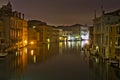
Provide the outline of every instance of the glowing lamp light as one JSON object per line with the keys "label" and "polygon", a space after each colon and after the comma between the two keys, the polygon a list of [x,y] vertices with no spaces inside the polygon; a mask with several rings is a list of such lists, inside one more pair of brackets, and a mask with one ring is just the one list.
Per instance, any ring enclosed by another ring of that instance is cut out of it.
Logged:
{"label": "glowing lamp light", "polygon": [[36,28],[36,26],[33,26],[33,28]]}
{"label": "glowing lamp light", "polygon": [[99,48],[97,45],[96,47],[97,51]]}
{"label": "glowing lamp light", "polygon": [[34,44],[33,40],[32,42],[31,40],[30,44]]}
{"label": "glowing lamp light", "polygon": [[62,40],[62,37],[59,37],[59,40]]}
{"label": "glowing lamp light", "polygon": [[50,39],[48,37],[47,42],[50,42]]}
{"label": "glowing lamp light", "polygon": [[89,41],[87,39],[85,43],[88,45],[89,45]]}
{"label": "glowing lamp light", "polygon": [[27,44],[27,40],[25,40],[24,43]]}

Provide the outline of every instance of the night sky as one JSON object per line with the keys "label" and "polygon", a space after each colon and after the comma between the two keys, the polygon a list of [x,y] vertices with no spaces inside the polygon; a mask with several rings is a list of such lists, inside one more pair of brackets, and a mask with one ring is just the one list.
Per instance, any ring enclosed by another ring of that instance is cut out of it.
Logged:
{"label": "night sky", "polygon": [[[36,19],[36,20],[40,20],[44,22],[46,22],[51,25],[67,25],[79,23],[82,24],[86,24],[90,25],[92,24],[92,20],[94,16],[94,10],[95,12],[95,9],[100,16],[101,6],[103,5],[105,11],[110,11],[118,9],[120,9],[120,0],[11,0],[11,2],[13,6],[13,12],[14,10],[24,13],[27,20]],[[0,0],[0,6],[4,4],[8,4],[6,3],[10,0]]]}

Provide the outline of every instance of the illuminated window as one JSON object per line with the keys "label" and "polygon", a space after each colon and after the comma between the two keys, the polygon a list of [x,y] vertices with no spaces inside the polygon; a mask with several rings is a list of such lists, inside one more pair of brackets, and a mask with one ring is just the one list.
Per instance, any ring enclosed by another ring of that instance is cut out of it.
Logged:
{"label": "illuminated window", "polygon": [[33,26],[33,28],[36,28],[36,26]]}

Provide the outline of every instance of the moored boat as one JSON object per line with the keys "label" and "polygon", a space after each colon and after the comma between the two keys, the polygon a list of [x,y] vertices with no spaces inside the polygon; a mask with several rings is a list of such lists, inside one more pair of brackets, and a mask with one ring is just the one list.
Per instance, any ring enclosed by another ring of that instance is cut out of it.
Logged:
{"label": "moored boat", "polygon": [[5,57],[9,54],[6,52],[2,52],[4,53],[0,53],[0,57]]}

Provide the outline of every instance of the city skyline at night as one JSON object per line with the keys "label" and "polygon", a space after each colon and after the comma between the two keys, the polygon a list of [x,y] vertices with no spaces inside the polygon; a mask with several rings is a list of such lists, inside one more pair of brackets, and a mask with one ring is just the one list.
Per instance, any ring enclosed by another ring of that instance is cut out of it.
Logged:
{"label": "city skyline at night", "polygon": [[105,11],[110,11],[118,9],[120,9],[120,4],[119,6],[120,0],[108,0],[110,1],[104,0],[106,1],[100,0],[93,0],[89,2],[88,0],[63,0],[65,1],[61,0],[62,1],[58,0],[51,0],[53,1],[45,0],[38,0],[40,1],[34,0],[28,0],[30,1],[26,0],[25,1],[23,0],[17,1],[17,0],[1,0],[0,2],[0,6],[5,5],[3,4],[7,4],[8,1],[10,1],[11,2],[13,6],[13,10],[16,10],[21,12],[25,14],[26,19],[30,20],[32,19],[36,20],[40,20],[46,22],[51,25],[69,25],[78,23],[81,24],[85,24],[92,25],[92,20],[94,17],[94,13],[95,9],[98,15],[97,16],[101,14],[101,7],[102,5]]}
{"label": "city skyline at night", "polygon": [[23,0],[0,0],[0,80],[58,80],[120,80],[120,4],[119,6],[120,0]]}

